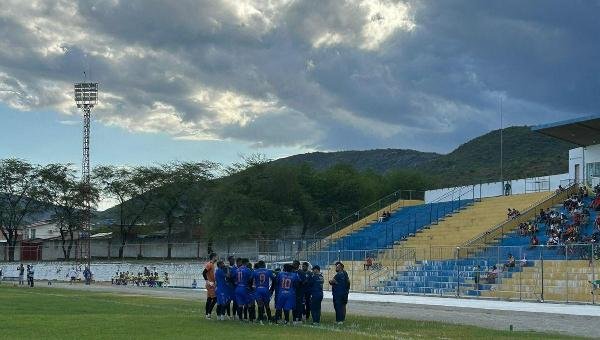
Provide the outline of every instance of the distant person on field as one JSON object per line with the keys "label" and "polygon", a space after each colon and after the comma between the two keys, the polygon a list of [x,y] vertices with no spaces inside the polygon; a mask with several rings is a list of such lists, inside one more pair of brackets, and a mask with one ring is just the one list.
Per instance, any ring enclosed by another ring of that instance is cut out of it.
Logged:
{"label": "distant person on field", "polygon": [[27,279],[29,287],[34,287],[34,269],[32,265],[27,265]]}
{"label": "distant person on field", "polygon": [[73,266],[70,270],[68,275],[70,279],[70,284],[73,284],[76,280],[77,273],[74,267]]}
{"label": "distant person on field", "polygon": [[346,311],[346,307],[348,300],[349,291],[350,287],[350,283],[349,278],[347,273],[344,269],[344,264],[338,261],[335,265],[336,275],[329,282],[332,287],[333,302],[336,316],[336,321],[339,326],[345,321]]}
{"label": "distant person on field", "polygon": [[24,272],[25,270],[23,265],[22,262],[17,268],[18,273],[19,271],[19,285],[24,285]]}
{"label": "distant person on field", "polygon": [[85,280],[85,284],[87,285],[90,285],[92,278],[92,273],[90,267],[86,266],[86,267],[84,270],[83,275]]}
{"label": "distant person on field", "polygon": [[505,196],[509,196],[511,193],[512,186],[511,186],[510,182],[506,182],[504,188],[504,192]]}

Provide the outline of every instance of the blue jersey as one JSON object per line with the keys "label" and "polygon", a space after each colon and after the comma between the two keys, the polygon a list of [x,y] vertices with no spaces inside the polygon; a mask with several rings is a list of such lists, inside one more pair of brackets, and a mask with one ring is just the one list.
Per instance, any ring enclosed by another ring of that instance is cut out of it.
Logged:
{"label": "blue jersey", "polygon": [[270,286],[270,284],[272,281],[273,274],[271,270],[263,268],[260,268],[255,270],[253,274],[254,282],[256,289],[262,289],[269,290]]}
{"label": "blue jersey", "polygon": [[217,290],[224,290],[229,289],[229,286],[227,280],[227,275],[226,271],[220,268],[217,268],[215,272],[215,277]]}
{"label": "blue jersey", "polygon": [[236,287],[250,287],[251,282],[252,278],[252,270],[244,266],[242,266],[238,268],[231,274],[234,274],[234,280]]}
{"label": "blue jersey", "polygon": [[299,278],[297,273],[291,272],[282,272],[278,274],[277,282],[280,295],[281,294],[285,294],[296,295],[296,288],[299,282]]}

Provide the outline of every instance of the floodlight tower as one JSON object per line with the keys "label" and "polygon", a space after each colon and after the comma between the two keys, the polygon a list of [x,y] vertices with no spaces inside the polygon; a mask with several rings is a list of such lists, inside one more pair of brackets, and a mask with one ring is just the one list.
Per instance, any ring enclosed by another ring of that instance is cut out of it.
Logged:
{"label": "floodlight tower", "polygon": [[80,239],[80,254],[79,258],[83,257],[87,258],[87,266],[90,267],[91,257],[91,247],[90,243],[91,229],[91,197],[90,174],[90,157],[89,153],[90,139],[90,117],[92,108],[97,104],[98,88],[98,83],[75,83],[74,90],[75,100],[77,107],[83,111],[83,148],[82,171],[82,179],[84,199],[84,214],[82,224],[82,231],[81,235],[84,239],[82,243]]}

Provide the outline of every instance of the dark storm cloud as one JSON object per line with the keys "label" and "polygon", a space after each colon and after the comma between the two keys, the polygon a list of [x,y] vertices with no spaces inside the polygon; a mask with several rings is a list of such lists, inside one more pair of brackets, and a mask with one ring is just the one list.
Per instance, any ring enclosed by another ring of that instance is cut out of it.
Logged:
{"label": "dark storm cloud", "polygon": [[93,78],[101,83],[102,103],[97,112],[99,120],[135,131],[162,131],[184,139],[233,139],[261,146],[294,146],[329,150],[395,147],[448,151],[469,138],[499,127],[498,100],[502,96],[506,123],[513,124],[535,124],[597,112],[600,102],[600,51],[596,36],[600,29],[598,2],[584,1],[508,1],[496,2],[466,1],[404,2],[382,0],[253,2],[249,1],[84,1],[74,3],[66,1],[32,3],[17,1],[4,4],[0,10],[0,30],[7,33],[0,43],[0,100],[20,109],[50,108],[72,113],[70,84],[81,79],[82,70],[91,70]]}

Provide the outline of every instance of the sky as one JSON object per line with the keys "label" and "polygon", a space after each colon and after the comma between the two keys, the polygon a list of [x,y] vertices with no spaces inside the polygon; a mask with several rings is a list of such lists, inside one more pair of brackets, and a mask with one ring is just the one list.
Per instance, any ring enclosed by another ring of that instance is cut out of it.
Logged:
{"label": "sky", "polygon": [[313,151],[359,150],[378,148],[398,148],[447,153],[470,139],[500,127],[500,99],[505,125],[534,125],[598,113],[600,101],[600,46],[596,40],[600,27],[600,1],[506,1],[278,0],[201,0],[155,1],[151,0],[41,1],[1,0],[0,15],[0,158],[17,157],[40,163],[81,161],[81,117],[72,100],[73,82],[92,81],[100,83],[99,103],[92,113],[92,164],[147,164],[177,160],[210,160],[227,164],[239,160],[241,155],[260,153],[273,158]]}

